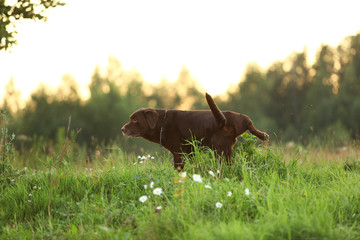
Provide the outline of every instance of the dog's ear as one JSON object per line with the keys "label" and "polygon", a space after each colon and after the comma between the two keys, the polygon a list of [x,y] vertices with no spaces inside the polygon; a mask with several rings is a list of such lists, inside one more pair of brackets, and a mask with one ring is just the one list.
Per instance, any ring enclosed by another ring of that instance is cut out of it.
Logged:
{"label": "dog's ear", "polygon": [[152,130],[153,129],[154,129],[158,120],[159,115],[157,111],[153,109],[149,109],[145,110],[145,116],[147,120],[148,124]]}

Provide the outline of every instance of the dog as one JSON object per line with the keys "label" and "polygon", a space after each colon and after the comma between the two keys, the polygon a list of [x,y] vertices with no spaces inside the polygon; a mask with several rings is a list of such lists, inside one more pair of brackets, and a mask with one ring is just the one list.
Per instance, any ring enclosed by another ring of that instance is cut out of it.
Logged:
{"label": "dog", "polygon": [[130,117],[130,121],[121,128],[122,132],[124,136],[131,137],[142,137],[152,142],[157,143],[172,153],[174,162],[174,167],[179,171],[183,170],[185,163],[183,157],[183,153],[192,153],[192,147],[187,143],[193,139],[202,140],[202,144],[214,150],[216,154],[222,156],[230,163],[233,150],[233,145],[237,142],[237,138],[248,130],[260,139],[265,141],[270,139],[268,134],[256,129],[249,117],[245,115],[230,111],[221,112],[210,95],[206,93],[205,97],[211,111],[207,110],[186,111],[178,110],[170,110],[147,108],[142,108],[134,112]]}

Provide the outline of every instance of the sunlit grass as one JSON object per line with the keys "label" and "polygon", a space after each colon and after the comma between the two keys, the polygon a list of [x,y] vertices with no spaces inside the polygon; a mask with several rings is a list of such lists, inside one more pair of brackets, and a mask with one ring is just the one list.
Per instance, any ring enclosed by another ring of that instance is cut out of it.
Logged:
{"label": "sunlit grass", "polygon": [[[285,148],[277,147],[256,146],[255,139],[245,134],[246,141],[236,147],[233,160],[230,165],[217,160],[214,153],[192,141],[194,152],[186,157],[185,169],[179,173],[173,169],[171,156],[143,155],[129,155],[114,147],[105,154],[99,149],[98,159],[89,162],[66,158],[67,164],[62,163],[52,168],[33,169],[29,166],[15,179],[1,188],[0,202],[1,208],[0,212],[1,238],[8,239],[57,239],[61,238],[70,239],[360,239],[360,191],[358,185],[360,177],[356,163],[358,159],[355,153],[349,154],[345,158],[329,161],[319,151],[315,153],[308,149],[306,153],[295,150],[290,154],[284,154]],[[352,168],[346,168],[345,162],[353,163]],[[307,159],[316,158],[316,163]]]}

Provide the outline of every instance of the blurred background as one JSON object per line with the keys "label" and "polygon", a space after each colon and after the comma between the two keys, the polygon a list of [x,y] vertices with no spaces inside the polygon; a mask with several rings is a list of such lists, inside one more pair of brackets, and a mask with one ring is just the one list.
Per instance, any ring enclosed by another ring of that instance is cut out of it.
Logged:
{"label": "blurred background", "polygon": [[360,22],[358,1],[189,1],[128,1],[106,0],[102,1],[84,0],[71,1],[41,0],[0,0],[0,92],[1,96],[0,107],[8,110],[9,122],[6,127],[16,135],[16,144],[19,150],[25,152],[35,146],[46,152],[62,140],[69,125],[77,144],[91,153],[104,146],[116,146],[128,152],[144,153],[161,151],[161,147],[140,139],[128,139],[122,136],[121,128],[128,120],[131,113],[142,107],[174,109],[208,109],[204,96],[205,92],[212,94],[221,109],[235,111],[250,116],[256,127],[270,134],[274,142],[309,144],[330,141],[339,147],[360,137]]}

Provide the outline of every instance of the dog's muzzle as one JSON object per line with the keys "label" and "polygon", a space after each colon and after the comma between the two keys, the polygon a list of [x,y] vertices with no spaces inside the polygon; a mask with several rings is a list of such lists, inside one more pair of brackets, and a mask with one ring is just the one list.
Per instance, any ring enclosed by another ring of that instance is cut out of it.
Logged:
{"label": "dog's muzzle", "polygon": [[127,131],[125,127],[122,127],[121,130],[124,136],[128,136]]}

